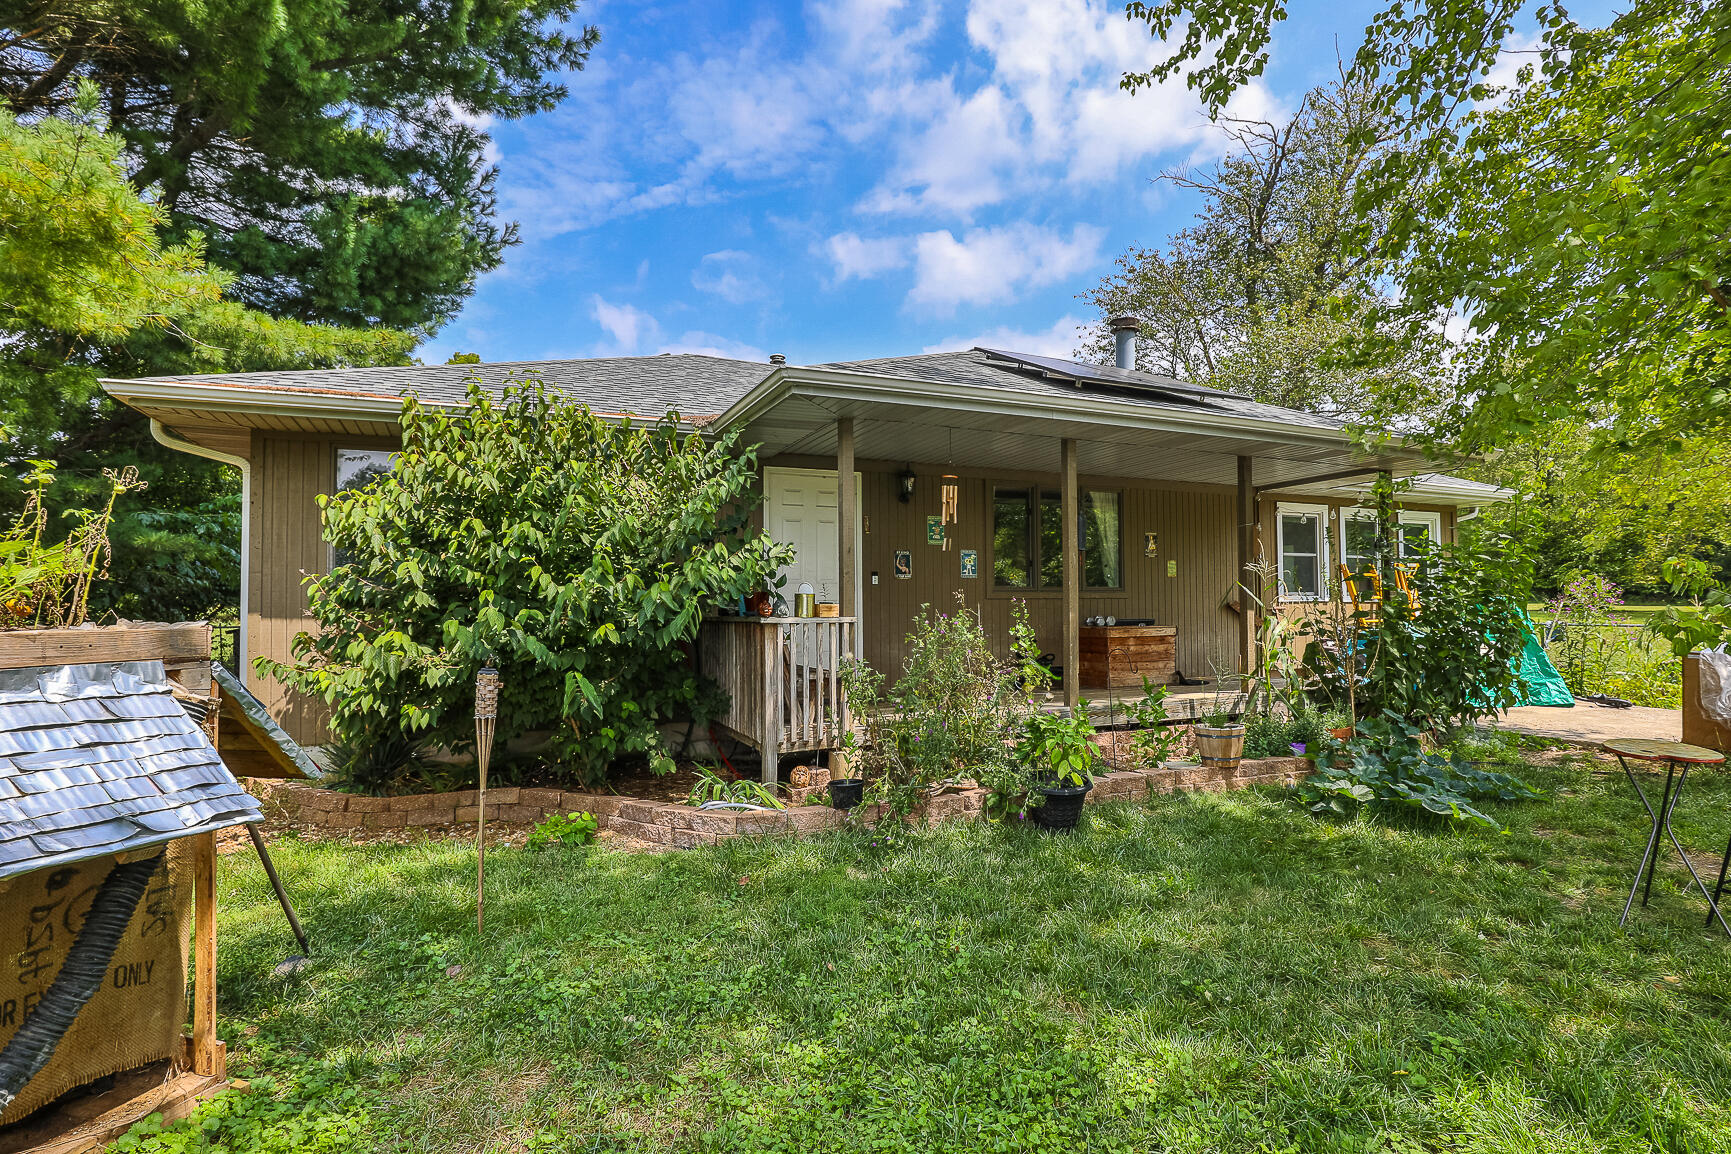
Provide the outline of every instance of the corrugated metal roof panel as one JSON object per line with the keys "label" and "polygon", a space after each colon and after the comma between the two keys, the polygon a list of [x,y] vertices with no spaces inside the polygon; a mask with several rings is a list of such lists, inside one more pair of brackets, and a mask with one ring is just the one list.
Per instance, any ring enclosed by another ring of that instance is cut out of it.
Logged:
{"label": "corrugated metal roof panel", "polygon": [[259,807],[225,768],[204,734],[177,704],[159,662],[8,671],[0,679],[0,723],[10,727],[0,735],[6,755],[0,757],[0,863],[0,878],[98,855],[154,845],[174,838],[260,820]]}

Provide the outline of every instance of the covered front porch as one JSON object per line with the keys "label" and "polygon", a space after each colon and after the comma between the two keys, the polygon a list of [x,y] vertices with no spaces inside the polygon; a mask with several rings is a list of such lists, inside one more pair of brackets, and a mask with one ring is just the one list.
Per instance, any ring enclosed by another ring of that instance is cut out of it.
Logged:
{"label": "covered front porch", "polygon": [[[737,626],[724,618],[705,627],[703,665],[735,699],[728,728],[764,752],[764,777],[773,780],[779,755],[833,747],[847,723],[833,669],[856,654],[893,677],[900,669],[903,640],[915,615],[967,606],[1008,654],[1013,606],[1025,602],[1040,646],[1061,678],[1051,706],[1071,710],[1086,698],[1097,725],[1140,692],[1141,675],[1170,686],[1171,716],[1192,716],[1215,703],[1215,685],[1178,685],[1179,680],[1231,681],[1254,666],[1256,604],[1240,583],[1261,589],[1255,571],[1278,501],[1293,495],[1356,502],[1340,485],[1421,467],[1411,451],[1363,452],[1330,422],[1299,426],[1238,397],[1229,408],[1204,388],[1183,397],[1130,389],[1109,397],[1030,375],[1028,388],[979,388],[929,379],[911,381],[884,362],[883,374],[809,367],[756,394],[719,420],[759,446],[764,484],[763,527],[800,552],[783,593],[789,610],[802,583],[838,608],[837,624],[795,618]],[[761,632],[750,660],[734,659],[741,627]],[[1133,631],[1097,624],[1105,618],[1140,623]]]}

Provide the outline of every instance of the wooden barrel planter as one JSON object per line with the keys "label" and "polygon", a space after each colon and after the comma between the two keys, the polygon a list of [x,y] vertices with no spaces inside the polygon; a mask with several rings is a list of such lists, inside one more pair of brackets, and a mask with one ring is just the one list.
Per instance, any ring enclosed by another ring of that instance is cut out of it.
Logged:
{"label": "wooden barrel planter", "polygon": [[1211,769],[1231,771],[1236,769],[1242,759],[1246,730],[1245,724],[1240,723],[1226,726],[1211,726],[1198,724],[1193,727],[1193,734],[1199,760],[1202,765]]}

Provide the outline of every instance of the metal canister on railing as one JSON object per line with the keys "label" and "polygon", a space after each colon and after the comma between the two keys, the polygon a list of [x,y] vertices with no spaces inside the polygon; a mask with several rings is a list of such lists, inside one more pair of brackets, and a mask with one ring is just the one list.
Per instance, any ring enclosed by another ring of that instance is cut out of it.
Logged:
{"label": "metal canister on railing", "polygon": [[805,618],[815,617],[816,613],[816,594],[811,592],[798,592],[795,597],[795,616]]}

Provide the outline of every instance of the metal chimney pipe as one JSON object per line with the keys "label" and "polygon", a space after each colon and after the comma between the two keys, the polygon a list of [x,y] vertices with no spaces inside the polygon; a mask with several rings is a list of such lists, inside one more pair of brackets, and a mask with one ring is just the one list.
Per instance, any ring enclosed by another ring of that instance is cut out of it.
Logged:
{"label": "metal chimney pipe", "polygon": [[772,365],[784,365],[786,361],[785,355],[778,353],[771,353],[769,360]]}
{"label": "metal chimney pipe", "polygon": [[1115,365],[1121,369],[1132,370],[1136,369],[1136,343],[1141,319],[1128,313],[1109,319],[1108,323],[1115,339]]}

